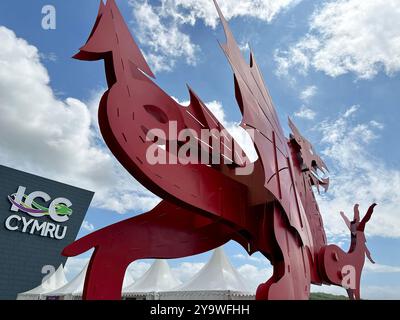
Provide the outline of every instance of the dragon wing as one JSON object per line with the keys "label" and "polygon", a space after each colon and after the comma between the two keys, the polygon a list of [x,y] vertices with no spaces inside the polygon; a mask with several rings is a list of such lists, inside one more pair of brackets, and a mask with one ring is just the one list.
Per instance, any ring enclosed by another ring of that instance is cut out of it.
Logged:
{"label": "dragon wing", "polygon": [[213,0],[221,20],[226,38],[226,43],[221,46],[234,72],[235,92],[237,102],[243,116],[241,126],[245,129],[253,129],[253,141],[264,170],[265,180],[264,187],[271,192],[284,209],[291,225],[298,231],[304,244],[312,250],[313,244],[309,223],[294,180],[294,166],[288,145],[288,141],[284,135],[277,113],[256,61],[253,53],[250,54],[250,65],[245,61],[227,22],[222,13],[216,0]]}
{"label": "dragon wing", "polygon": [[[223,15],[216,1],[214,0],[219,15],[226,35],[226,43],[220,44],[234,72],[235,93],[238,104],[243,116],[242,121],[240,125],[245,129],[254,129],[254,143],[264,168],[265,176],[265,187],[271,191],[278,200],[282,197],[278,171],[283,168],[287,167],[287,163],[275,163],[275,158],[287,158],[289,154],[287,146],[287,140],[285,137],[269,93],[265,85],[259,68],[252,52],[250,59],[250,66],[244,59],[226,20]],[[275,155],[275,153],[279,153],[282,157]]]}

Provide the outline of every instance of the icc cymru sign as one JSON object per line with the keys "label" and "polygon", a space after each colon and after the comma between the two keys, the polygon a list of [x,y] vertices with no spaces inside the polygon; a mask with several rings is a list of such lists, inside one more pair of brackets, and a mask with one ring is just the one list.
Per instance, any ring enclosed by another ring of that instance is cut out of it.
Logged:
{"label": "icc cymru sign", "polygon": [[[11,204],[10,212],[18,212],[20,211],[26,215],[13,214],[8,217],[5,222],[6,229],[13,231],[20,231],[23,233],[36,234],[45,237],[55,238],[59,240],[64,239],[68,228],[62,224],[68,221],[73,211],[71,207],[73,203],[68,199],[63,197],[59,197],[52,200],[50,196],[46,192],[40,191],[35,191],[27,195],[25,193],[27,188],[19,185],[17,192],[7,197]],[[47,216],[54,222],[46,221],[41,221],[38,219]],[[40,200],[44,204],[39,204]]]}

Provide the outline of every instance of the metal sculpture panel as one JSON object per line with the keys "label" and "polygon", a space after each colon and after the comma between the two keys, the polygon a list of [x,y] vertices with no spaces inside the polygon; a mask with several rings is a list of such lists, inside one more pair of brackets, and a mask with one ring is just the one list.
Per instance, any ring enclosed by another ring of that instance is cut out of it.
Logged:
{"label": "metal sculpture panel", "polygon": [[[147,188],[164,200],[149,212],[96,231],[65,248],[63,255],[75,256],[95,247],[89,266],[85,283],[84,299],[120,299],[125,270],[132,261],[145,258],[177,258],[206,252],[231,240],[238,241],[250,254],[259,251],[269,259],[274,268],[273,276],[257,288],[256,299],[309,299],[310,283],[346,286],[343,280],[347,266],[353,267],[355,282],[348,290],[350,298],[360,298],[360,278],[366,254],[370,257],[365,241],[364,228],[372,213],[373,205],[361,223],[358,214],[352,223],[346,220],[351,230],[352,244],[348,253],[335,246],[328,245],[320,213],[312,187],[328,189],[329,180],[321,177],[320,172],[327,172],[327,168],[308,140],[304,138],[289,118],[289,123],[292,133],[289,139],[285,137],[272,101],[252,52],[249,64],[245,62],[226,20],[215,2],[226,36],[226,43],[221,45],[233,70],[236,100],[243,116],[241,127],[251,131],[259,160],[251,162],[240,147],[190,87],[190,105],[186,107],[176,102],[153,81],[154,75],[131,35],[114,1],[108,0],[106,4],[101,1],[97,20],[87,42],[75,57],[81,60],[104,60],[108,87],[101,100],[99,108],[99,122],[102,135],[111,151],[128,172]],[[168,159],[167,164],[160,161],[149,161],[149,150],[156,159]],[[204,131],[211,132],[204,138]]]}

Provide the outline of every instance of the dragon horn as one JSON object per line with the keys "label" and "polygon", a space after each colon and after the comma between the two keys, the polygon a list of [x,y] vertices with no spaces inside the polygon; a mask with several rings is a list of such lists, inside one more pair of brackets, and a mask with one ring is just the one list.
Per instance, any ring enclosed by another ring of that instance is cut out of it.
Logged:
{"label": "dragon horn", "polygon": [[378,205],[375,203],[374,202],[369,208],[366,214],[362,220],[359,224],[357,230],[359,231],[363,231],[365,230],[365,226],[366,224],[370,219],[374,210],[374,207]]}
{"label": "dragon horn", "polygon": [[346,216],[344,212],[341,211],[340,214],[342,217],[346,225],[349,229],[350,231],[351,229],[351,223],[347,216]]}

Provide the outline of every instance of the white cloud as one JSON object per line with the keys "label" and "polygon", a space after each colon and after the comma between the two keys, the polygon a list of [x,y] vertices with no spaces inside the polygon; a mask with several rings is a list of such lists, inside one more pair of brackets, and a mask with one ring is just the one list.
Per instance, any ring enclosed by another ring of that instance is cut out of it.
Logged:
{"label": "white cloud", "polygon": [[370,120],[370,125],[378,129],[382,130],[384,127],[385,126],[381,123],[377,121],[373,120],[371,122]]}
{"label": "white cloud", "polygon": [[268,260],[263,256],[260,253],[256,253],[252,255],[237,254],[233,255],[233,258],[241,260],[247,260],[251,262],[262,263],[260,264],[265,264],[269,265],[270,264]]}
{"label": "white cloud", "polygon": [[126,272],[128,272],[134,280],[136,280],[143,276],[146,272],[151,266],[151,263],[146,261],[135,261],[129,265]]}
{"label": "white cloud", "polygon": [[[209,27],[214,28],[218,25],[218,19],[217,12],[213,3],[211,0],[161,0],[159,6],[151,5],[148,0],[130,0],[129,2],[133,9],[133,16],[137,26],[133,33],[146,48],[146,57],[153,68],[155,72],[172,70],[179,60],[183,60],[190,65],[195,65],[198,60],[197,55],[200,50],[198,46],[194,44],[189,34],[183,30],[188,26],[194,26],[199,20]],[[219,0],[219,4],[225,16],[228,20],[235,17],[252,17],[270,23],[279,13],[292,7],[299,3],[302,0],[243,0],[239,2],[235,0]]]}
{"label": "white cloud", "polygon": [[369,285],[367,286],[362,286],[361,291],[362,289],[361,294],[365,297],[370,299],[381,300],[399,300],[400,298],[400,286],[375,286]]}
{"label": "white cloud", "polygon": [[400,0],[376,0],[372,1],[356,0],[338,0],[326,2],[314,12],[310,20],[310,30],[304,37],[286,50],[277,52],[276,59],[278,66],[277,74],[287,74],[289,69],[295,68],[301,73],[305,73],[312,67],[333,77],[348,73],[353,73],[360,79],[370,79],[383,70],[388,76],[400,71]]}
{"label": "white cloud", "polygon": [[187,282],[205,266],[205,263],[201,262],[183,262],[178,265],[178,266],[171,268],[171,271],[174,276],[183,283]]}
{"label": "white cloud", "polygon": [[90,223],[86,220],[84,220],[82,226],[82,227],[85,231],[92,232],[96,229],[95,228],[94,225]]}
{"label": "white cloud", "polygon": [[217,119],[220,122],[225,126],[227,124],[225,112],[224,110],[221,102],[215,100],[207,103],[206,104],[208,108],[213,114]]}
{"label": "white cloud", "polygon": [[299,111],[295,112],[296,113],[294,114],[297,118],[308,119],[306,120],[311,120],[315,119],[316,115],[316,112],[309,108],[305,106],[302,106]]}
{"label": "white cloud", "polygon": [[326,159],[331,161],[331,186],[327,194],[323,194],[318,197],[328,236],[339,236],[349,233],[339,214],[340,211],[345,211],[348,216],[352,217],[354,204],[359,203],[361,213],[364,214],[370,205],[376,201],[378,205],[371,220],[366,227],[366,234],[387,237],[400,237],[400,217],[398,213],[398,204],[400,200],[400,191],[395,186],[400,185],[400,170],[386,166],[384,161],[369,151],[371,143],[377,140],[379,131],[383,127],[374,125],[369,122],[356,124],[356,114],[359,106],[353,106],[335,120],[322,122],[318,127],[323,137],[322,142],[325,147],[323,151]]}
{"label": "white cloud", "polygon": [[49,52],[51,53],[40,53],[40,58],[47,61],[53,62],[57,62],[58,58],[56,54],[53,52]]}
{"label": "white cloud", "polygon": [[[292,62],[293,58],[291,59],[290,60],[288,56],[287,58],[288,53],[280,51],[281,50],[276,49],[274,52],[274,59],[276,63],[276,67],[275,74],[279,76],[283,76],[291,78],[291,82],[293,82],[296,80],[292,77],[289,77],[289,70],[292,66]],[[284,53],[286,56],[282,55]]]}
{"label": "white cloud", "polygon": [[129,1],[133,8],[133,14],[139,29],[135,33],[141,43],[145,44],[149,51],[146,56],[155,72],[164,71],[170,71],[174,66],[178,59],[183,59],[190,65],[196,65],[196,53],[199,49],[198,46],[192,43],[190,36],[182,32],[179,27],[179,23],[176,16],[169,14],[169,7],[163,7],[169,3],[163,2],[162,7],[156,8],[152,6],[145,0],[143,1]]}
{"label": "white cloud", "polygon": [[83,270],[83,269],[87,264],[88,263],[90,258],[86,257],[74,257],[72,258],[68,258],[64,268],[67,280],[70,281]]}
{"label": "white cloud", "polygon": [[317,91],[318,88],[315,86],[308,86],[302,91],[300,95],[300,99],[304,101],[304,102],[308,102],[316,95]]}
{"label": "white cloud", "polygon": [[154,206],[159,200],[135,181],[114,158],[107,149],[98,134],[97,125],[94,115],[97,110],[99,96],[91,102],[89,107],[77,99],[69,98],[64,101],[57,98],[49,84],[50,80],[47,71],[41,62],[37,48],[28,44],[25,40],[17,38],[14,32],[4,27],[0,27],[0,90],[1,101],[0,108],[0,136],[7,138],[0,139],[0,163],[16,168],[91,190],[96,192],[93,205],[97,207],[113,210],[122,213],[132,210],[147,210]]}
{"label": "white cloud", "polygon": [[272,267],[258,267],[254,265],[250,264],[245,264],[237,268],[238,273],[246,280],[247,287],[248,286],[252,292],[255,292],[259,284],[266,282],[272,275],[273,271]]}
{"label": "white cloud", "polygon": [[[227,20],[237,17],[251,17],[259,19],[263,21],[270,22],[282,11],[297,5],[302,0],[255,0],[243,0],[239,1],[231,0],[219,0],[218,3]],[[196,22],[196,20],[201,20],[208,26],[215,28],[218,23],[218,16],[214,5],[212,1],[204,0],[165,0],[162,2],[169,4],[170,7],[177,7],[178,14],[182,15],[184,20],[189,21],[193,26]],[[188,16],[183,13],[188,13]]]}
{"label": "white cloud", "polygon": [[396,266],[385,265],[379,264],[378,263],[372,264],[367,258],[366,260],[364,270],[367,273],[400,273],[400,267]]}
{"label": "white cloud", "polygon": [[352,106],[346,110],[344,114],[343,113],[343,118],[347,118],[349,117],[358,111],[360,107],[360,105],[354,105]]}

